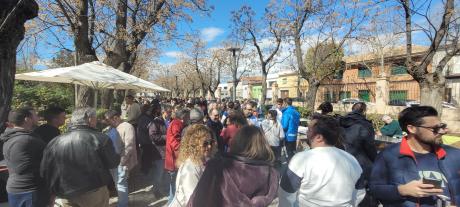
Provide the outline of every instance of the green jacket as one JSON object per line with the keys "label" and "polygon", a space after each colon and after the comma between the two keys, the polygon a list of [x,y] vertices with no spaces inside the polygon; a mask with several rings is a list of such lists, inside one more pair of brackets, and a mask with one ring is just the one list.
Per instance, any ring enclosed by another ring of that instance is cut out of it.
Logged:
{"label": "green jacket", "polygon": [[387,124],[380,129],[381,134],[387,136],[392,137],[396,135],[402,136],[402,130],[400,126],[398,121],[394,120],[389,124]]}

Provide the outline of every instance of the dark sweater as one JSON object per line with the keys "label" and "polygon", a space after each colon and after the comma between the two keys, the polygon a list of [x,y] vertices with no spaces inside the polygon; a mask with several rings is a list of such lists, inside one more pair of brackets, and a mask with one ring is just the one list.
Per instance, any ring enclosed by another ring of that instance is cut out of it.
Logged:
{"label": "dark sweater", "polygon": [[48,143],[54,138],[60,135],[60,130],[57,128],[48,124],[43,124],[34,130],[34,133],[40,137],[46,144]]}
{"label": "dark sweater", "polygon": [[14,129],[8,128],[1,136],[1,141],[4,142],[3,148],[3,152],[9,172],[9,176],[6,189],[10,193],[18,193],[37,190],[43,185],[39,175],[40,169],[40,164],[45,146],[45,144],[42,140],[32,133],[23,129],[13,128]]}

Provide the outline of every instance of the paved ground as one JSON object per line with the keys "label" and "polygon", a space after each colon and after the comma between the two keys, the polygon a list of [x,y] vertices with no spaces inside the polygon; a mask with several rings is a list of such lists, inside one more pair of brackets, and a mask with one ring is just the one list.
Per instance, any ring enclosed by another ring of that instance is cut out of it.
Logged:
{"label": "paved ground", "polygon": [[[129,180],[129,207],[162,207],[166,205],[167,201],[167,197],[160,198],[156,198],[153,194],[152,187],[153,189],[152,182],[153,175],[151,171],[148,175],[145,175],[137,169],[132,169],[131,176]],[[164,194],[167,195],[166,193],[168,189],[168,185],[169,181],[167,174],[165,174],[163,178],[163,184],[161,188]],[[116,207],[117,198],[115,194],[110,200],[111,207]]]}

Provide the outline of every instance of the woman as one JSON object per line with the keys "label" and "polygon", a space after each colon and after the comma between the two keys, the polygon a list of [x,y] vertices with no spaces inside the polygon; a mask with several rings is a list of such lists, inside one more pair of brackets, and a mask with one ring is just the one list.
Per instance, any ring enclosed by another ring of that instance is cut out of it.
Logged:
{"label": "woman", "polygon": [[274,159],[274,155],[261,130],[254,126],[243,126],[237,133],[231,143],[231,148],[229,154],[222,157],[212,159],[207,163],[206,168],[191,197],[188,204],[189,207],[213,207],[217,206],[221,207],[240,206],[263,207],[270,205],[276,197],[278,190],[279,174],[272,165]]}
{"label": "woman", "polygon": [[281,150],[280,143],[284,138],[285,137],[283,129],[281,125],[277,120],[277,111],[275,110],[269,110],[267,115],[267,119],[262,122],[261,127],[265,135],[265,137],[273,152],[274,152],[276,163],[278,166],[279,162],[280,164],[279,159],[281,155]]}
{"label": "woman", "polygon": [[228,151],[232,138],[233,138],[240,128],[248,124],[247,121],[241,113],[237,111],[232,111],[228,116],[226,120],[226,127],[222,130],[220,135],[225,145],[226,150],[224,151]]}
{"label": "woman", "polygon": [[188,127],[185,132],[182,140],[178,159],[176,164],[179,168],[176,180],[176,192],[173,200],[169,206],[172,207],[177,207],[186,206],[188,201],[196,186],[204,170],[204,165],[207,160],[215,154],[216,150],[215,142],[212,135],[212,131],[204,125],[200,124],[195,124]]}

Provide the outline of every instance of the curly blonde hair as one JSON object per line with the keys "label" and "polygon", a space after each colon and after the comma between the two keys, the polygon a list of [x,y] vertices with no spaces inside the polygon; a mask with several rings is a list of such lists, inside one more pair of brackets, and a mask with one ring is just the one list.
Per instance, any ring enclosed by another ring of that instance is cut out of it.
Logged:
{"label": "curly blonde hair", "polygon": [[188,126],[185,130],[180,146],[179,154],[178,159],[176,162],[176,166],[178,167],[188,159],[189,159],[194,163],[199,165],[203,165],[204,149],[203,151],[205,141],[211,138],[213,141],[211,152],[211,156],[215,154],[217,150],[216,145],[215,139],[214,139],[212,131],[206,126],[202,124],[195,124]]}

